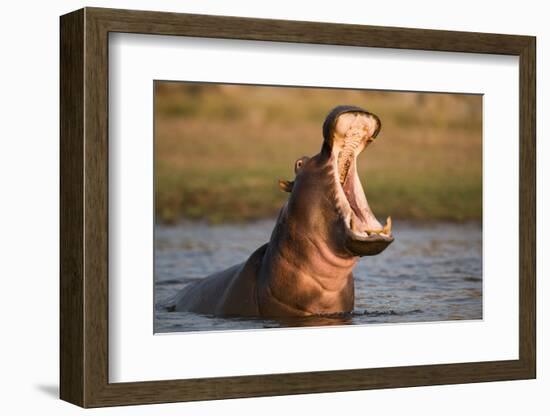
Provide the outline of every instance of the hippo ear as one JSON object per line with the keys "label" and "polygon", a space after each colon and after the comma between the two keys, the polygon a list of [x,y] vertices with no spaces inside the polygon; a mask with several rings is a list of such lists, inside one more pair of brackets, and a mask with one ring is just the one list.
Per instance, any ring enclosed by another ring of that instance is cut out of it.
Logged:
{"label": "hippo ear", "polygon": [[279,179],[279,188],[283,191],[287,192],[291,192],[293,188],[294,182],[295,181],[290,181]]}

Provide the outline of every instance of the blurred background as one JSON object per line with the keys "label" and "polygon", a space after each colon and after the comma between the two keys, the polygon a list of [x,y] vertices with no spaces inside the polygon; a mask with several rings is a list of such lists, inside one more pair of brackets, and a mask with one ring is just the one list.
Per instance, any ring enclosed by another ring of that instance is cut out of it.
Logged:
{"label": "blurred background", "polygon": [[303,155],[312,156],[320,150],[322,139],[322,124],[327,113],[336,105],[345,104],[357,105],[378,115],[382,121],[382,130],[376,142],[359,156],[359,174],[370,204],[379,219],[391,214],[394,219],[436,221],[447,220],[454,221],[481,220],[482,206],[482,96],[475,95],[257,86],[156,81],[155,86],[155,151],[156,215],[158,223],[175,223],[181,220],[205,220],[212,224],[247,221],[275,216],[288,195],[278,189],[278,178],[293,180],[293,165],[295,160]]}

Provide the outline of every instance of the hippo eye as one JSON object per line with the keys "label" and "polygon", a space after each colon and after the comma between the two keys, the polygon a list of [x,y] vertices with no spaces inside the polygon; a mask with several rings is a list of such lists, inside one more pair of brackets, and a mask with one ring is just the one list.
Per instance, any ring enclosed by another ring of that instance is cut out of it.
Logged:
{"label": "hippo eye", "polygon": [[309,158],[310,157],[304,156],[295,161],[294,168],[295,173],[298,174],[298,173],[305,165],[308,162]]}

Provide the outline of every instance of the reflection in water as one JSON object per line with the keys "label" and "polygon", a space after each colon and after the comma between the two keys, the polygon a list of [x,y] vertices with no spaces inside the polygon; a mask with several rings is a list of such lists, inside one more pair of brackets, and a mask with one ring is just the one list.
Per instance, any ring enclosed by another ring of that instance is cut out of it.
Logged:
{"label": "reflection in water", "polygon": [[361,259],[354,270],[355,282],[355,309],[353,313],[301,318],[270,320],[262,319],[210,317],[187,312],[169,312],[162,305],[189,283],[243,261],[258,247],[268,240],[274,223],[273,219],[244,225],[209,226],[203,223],[191,223],[175,226],[157,226],[155,233],[155,332],[205,331],[360,324],[440,321],[447,320],[482,319],[482,307],[481,225],[477,223],[463,224],[431,224],[399,223],[394,226],[395,242],[380,255]]}
{"label": "reflection in water", "polygon": [[297,318],[280,318],[275,321],[277,325],[270,326],[268,322],[264,326],[265,328],[276,327],[306,327],[323,326],[344,325],[352,323],[352,314],[338,314],[340,315],[322,316],[317,316]]}

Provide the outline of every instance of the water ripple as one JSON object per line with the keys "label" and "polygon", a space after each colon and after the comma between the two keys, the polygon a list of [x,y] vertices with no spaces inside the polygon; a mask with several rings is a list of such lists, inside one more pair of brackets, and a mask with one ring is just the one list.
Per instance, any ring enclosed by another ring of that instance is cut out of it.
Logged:
{"label": "water ripple", "polygon": [[421,224],[409,223],[397,224],[394,228],[395,242],[380,255],[362,259],[354,270],[356,294],[355,310],[351,314],[295,319],[275,320],[209,317],[190,313],[168,312],[162,306],[164,301],[172,297],[187,284],[210,274],[246,260],[253,251],[268,240],[275,221],[268,220],[248,224],[211,226],[203,223],[191,223],[175,226],[160,226],[155,229],[155,332],[206,331],[305,326],[421,322],[482,318],[482,299],[481,224]]}

